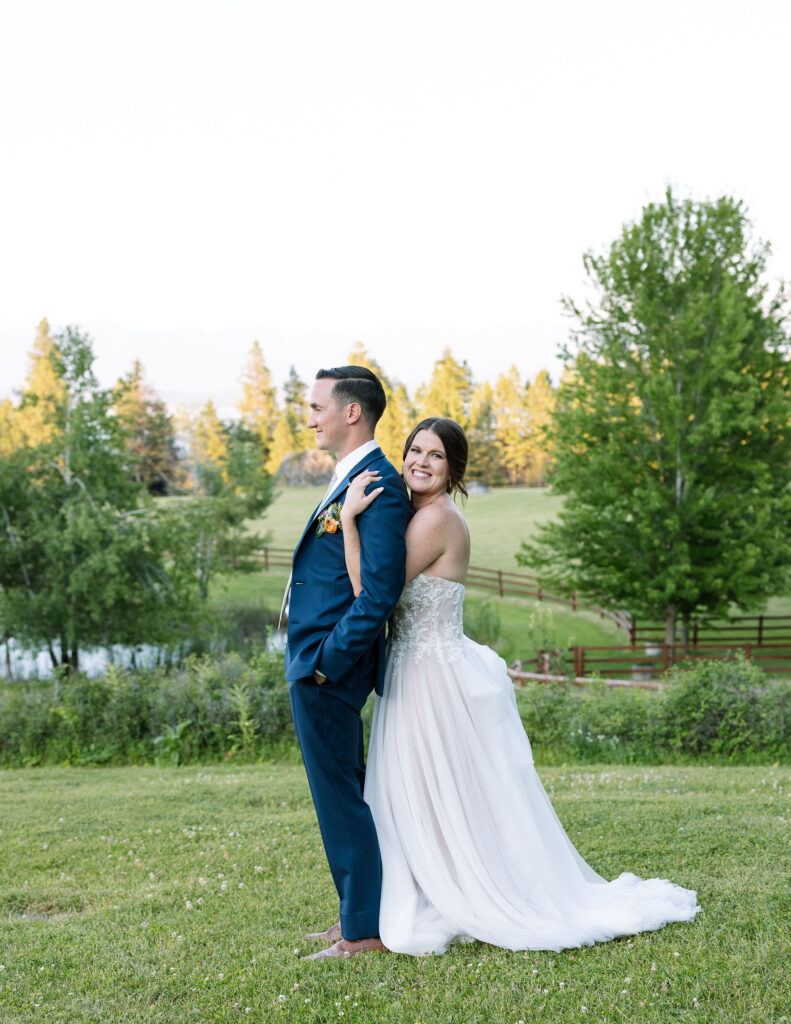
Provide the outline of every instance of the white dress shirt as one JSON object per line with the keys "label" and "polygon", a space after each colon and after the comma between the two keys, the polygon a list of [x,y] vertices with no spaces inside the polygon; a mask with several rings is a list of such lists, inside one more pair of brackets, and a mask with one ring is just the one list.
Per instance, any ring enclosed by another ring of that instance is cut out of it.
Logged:
{"label": "white dress shirt", "polygon": [[[318,514],[325,506],[338,482],[351,472],[362,459],[378,447],[378,442],[374,439],[365,442],[338,461],[325,494],[315,510],[311,519],[315,519]],[[289,602],[292,578],[290,574],[283,597],[278,625],[278,629],[281,628],[283,617],[288,615]]]}

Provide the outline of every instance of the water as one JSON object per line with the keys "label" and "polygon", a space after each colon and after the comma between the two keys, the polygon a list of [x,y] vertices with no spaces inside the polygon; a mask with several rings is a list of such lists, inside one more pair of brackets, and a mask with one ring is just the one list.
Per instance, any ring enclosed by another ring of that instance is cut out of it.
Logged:
{"label": "water", "polygon": [[[110,666],[127,668],[148,669],[167,664],[177,664],[189,653],[188,646],[177,648],[143,644],[134,646],[116,645],[106,648],[79,650],[79,671],[90,678],[102,677]],[[14,680],[20,680],[52,677],[53,671],[52,662],[48,651],[33,651],[23,647],[12,639],[6,644],[0,644],[0,678],[8,678],[8,661],[10,655],[11,675]],[[285,651],[286,631],[272,629],[267,633],[266,650],[278,653]]]}
{"label": "water", "polygon": [[[91,678],[103,675],[111,665],[128,668],[153,668],[159,665],[180,660],[180,652],[175,649],[146,644],[136,646],[116,645],[106,648],[79,651],[79,671]],[[53,673],[52,661],[48,651],[33,651],[23,647],[12,639],[6,644],[0,644],[0,677],[8,679],[8,662],[10,657],[11,675],[14,680],[50,677]]]}

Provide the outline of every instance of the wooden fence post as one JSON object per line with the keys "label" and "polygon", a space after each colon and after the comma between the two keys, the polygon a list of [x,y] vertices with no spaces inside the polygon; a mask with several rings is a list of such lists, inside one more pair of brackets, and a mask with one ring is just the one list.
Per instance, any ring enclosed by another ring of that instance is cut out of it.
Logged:
{"label": "wooden fence post", "polygon": [[662,647],[663,663],[662,661],[663,672],[667,672],[669,665],[669,646],[667,643],[663,643]]}
{"label": "wooden fence post", "polygon": [[630,622],[629,629],[630,642],[631,646],[635,646],[636,642],[636,619],[632,618]]}
{"label": "wooden fence post", "polygon": [[758,644],[761,645],[763,641],[763,628],[764,616],[760,614],[759,618],[758,629]]}
{"label": "wooden fence post", "polygon": [[503,583],[503,575],[501,570],[498,570],[498,581],[499,595],[501,598],[504,596]]}

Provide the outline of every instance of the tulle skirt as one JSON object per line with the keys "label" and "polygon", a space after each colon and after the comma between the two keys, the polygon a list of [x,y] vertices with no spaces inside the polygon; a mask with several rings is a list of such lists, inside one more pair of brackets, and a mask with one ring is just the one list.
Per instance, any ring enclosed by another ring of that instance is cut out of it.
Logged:
{"label": "tulle skirt", "polygon": [[587,865],[566,835],[534,768],[530,744],[522,725],[505,663],[492,651],[464,637],[459,655],[452,659],[415,652],[389,661],[383,698],[377,698],[370,741],[365,796],[373,812],[384,866],[379,934],[392,951],[410,954],[442,953],[451,942],[478,939],[504,948],[560,950],[659,928],[669,922],[688,921],[698,912],[696,893],[659,878],[644,880],[626,872],[608,883]]}

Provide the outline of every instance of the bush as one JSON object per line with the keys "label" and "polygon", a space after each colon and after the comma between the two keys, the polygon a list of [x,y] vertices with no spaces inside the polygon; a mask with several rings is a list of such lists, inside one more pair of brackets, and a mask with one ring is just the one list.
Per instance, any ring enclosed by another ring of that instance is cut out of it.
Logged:
{"label": "bush", "polygon": [[0,763],[8,766],[50,762],[82,764],[150,762],[158,759],[176,763],[222,759],[232,756],[256,758],[294,744],[282,655],[260,651],[245,663],[238,654],[191,656],[180,668],[135,671],[113,668],[98,680],[79,675],[57,675],[54,680],[11,683],[0,689]]}
{"label": "bush", "polygon": [[740,654],[734,659],[703,661],[692,667],[672,670],[669,676],[670,687],[665,696],[664,739],[668,749],[696,755],[711,754],[732,758],[757,755],[774,758],[787,758],[789,754],[788,718],[791,689],[787,683],[770,683],[760,667]]}
{"label": "bush", "polygon": [[791,739],[788,726],[791,707],[791,685],[787,682],[768,682],[761,669],[741,656],[734,659],[698,662],[695,666],[674,668],[668,675],[668,689],[662,692],[609,688],[603,683],[580,688],[533,683],[517,692],[517,701],[525,727],[543,762],[570,760],[625,763],[649,763],[700,758],[748,763],[791,760]]}
{"label": "bush", "polygon": [[[248,760],[276,755],[295,756],[295,741],[281,654],[259,652],[245,662],[238,654],[190,657],[180,668],[140,671],[112,668],[101,679],[60,675],[46,682],[9,683],[0,688],[0,765],[15,766],[50,762],[80,764],[164,762],[173,764],[234,758]],[[671,671],[666,692],[608,688],[605,683],[575,686],[533,683],[516,691],[518,708],[540,762],[655,763],[698,759],[738,762],[791,761],[788,721],[791,708],[791,684],[769,683],[754,664],[739,658],[726,661],[710,661]],[[369,700],[362,714],[367,736],[374,700]]]}

